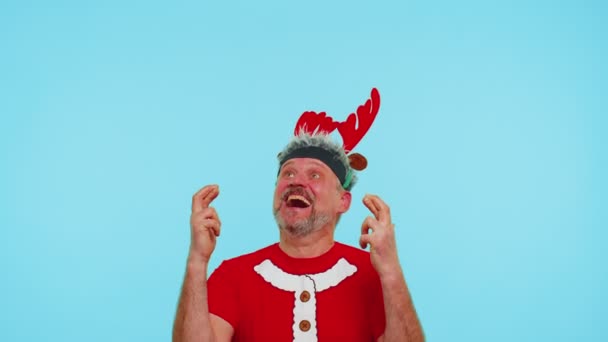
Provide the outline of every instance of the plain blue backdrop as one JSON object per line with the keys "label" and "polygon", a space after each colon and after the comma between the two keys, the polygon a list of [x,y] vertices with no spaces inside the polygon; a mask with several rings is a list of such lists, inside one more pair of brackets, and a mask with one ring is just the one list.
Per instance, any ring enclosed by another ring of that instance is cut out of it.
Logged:
{"label": "plain blue backdrop", "polygon": [[0,6],[0,341],[169,341],[189,243],[190,196],[206,183],[219,183],[222,193],[215,203],[224,227],[211,265],[277,241],[278,235],[270,208],[277,167],[276,155],[287,142],[299,115],[306,110],[326,111],[340,121],[366,100],[372,87],[378,87],[383,102],[376,123],[357,148],[370,162],[353,191],[355,203],[337,228],[337,240],[356,245],[362,220],[369,214],[360,201],[365,193],[378,193],[391,207],[397,227],[399,253],[415,304],[429,341],[608,341],[607,312],[607,172],[608,7],[604,1],[280,1],[168,2],[132,1],[4,1]]}

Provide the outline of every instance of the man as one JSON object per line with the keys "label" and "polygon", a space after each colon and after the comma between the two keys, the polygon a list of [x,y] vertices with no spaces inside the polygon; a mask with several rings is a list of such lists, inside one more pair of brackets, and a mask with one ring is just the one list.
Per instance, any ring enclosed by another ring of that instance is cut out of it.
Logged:
{"label": "man", "polygon": [[373,215],[365,219],[361,227],[360,246],[371,246],[369,253],[334,241],[334,231],[341,215],[349,209],[352,198],[350,190],[356,181],[352,165],[343,148],[325,134],[309,134],[303,132],[296,136],[279,155],[280,166],[273,201],[273,211],[279,227],[279,242],[250,254],[224,261],[207,281],[207,267],[220,233],[221,224],[218,215],[210,204],[220,193],[217,185],[206,186],[192,197],[191,242],[185,277],[174,326],[173,342],[210,341],[424,341],[424,336],[406,284],[397,254],[394,229],[389,208],[377,195],[365,195],[363,202]]}

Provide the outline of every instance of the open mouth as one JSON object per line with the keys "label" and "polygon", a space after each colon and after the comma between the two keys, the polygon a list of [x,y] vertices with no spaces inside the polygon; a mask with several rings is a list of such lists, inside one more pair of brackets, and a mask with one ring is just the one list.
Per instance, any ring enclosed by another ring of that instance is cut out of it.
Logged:
{"label": "open mouth", "polygon": [[309,200],[303,196],[301,195],[292,194],[292,195],[287,196],[286,201],[286,203],[287,207],[294,208],[306,208],[310,206],[311,204]]}

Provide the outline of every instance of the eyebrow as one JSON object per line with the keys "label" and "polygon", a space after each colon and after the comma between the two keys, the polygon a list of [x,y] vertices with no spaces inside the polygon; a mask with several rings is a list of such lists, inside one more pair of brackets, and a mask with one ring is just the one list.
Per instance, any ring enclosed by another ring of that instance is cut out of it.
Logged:
{"label": "eyebrow", "polygon": [[293,160],[290,160],[286,162],[281,166],[281,170],[282,169],[290,164],[294,163],[293,162]]}

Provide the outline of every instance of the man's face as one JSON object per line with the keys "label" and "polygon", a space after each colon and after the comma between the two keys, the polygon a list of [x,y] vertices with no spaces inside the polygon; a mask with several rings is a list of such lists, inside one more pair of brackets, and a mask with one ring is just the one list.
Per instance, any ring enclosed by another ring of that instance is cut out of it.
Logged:
{"label": "man's face", "polygon": [[311,158],[294,158],[283,164],[279,174],[274,196],[273,211],[279,227],[295,236],[304,236],[330,223],[336,224],[338,215],[349,209],[351,194],[342,189],[336,176],[328,166],[319,160]]}

